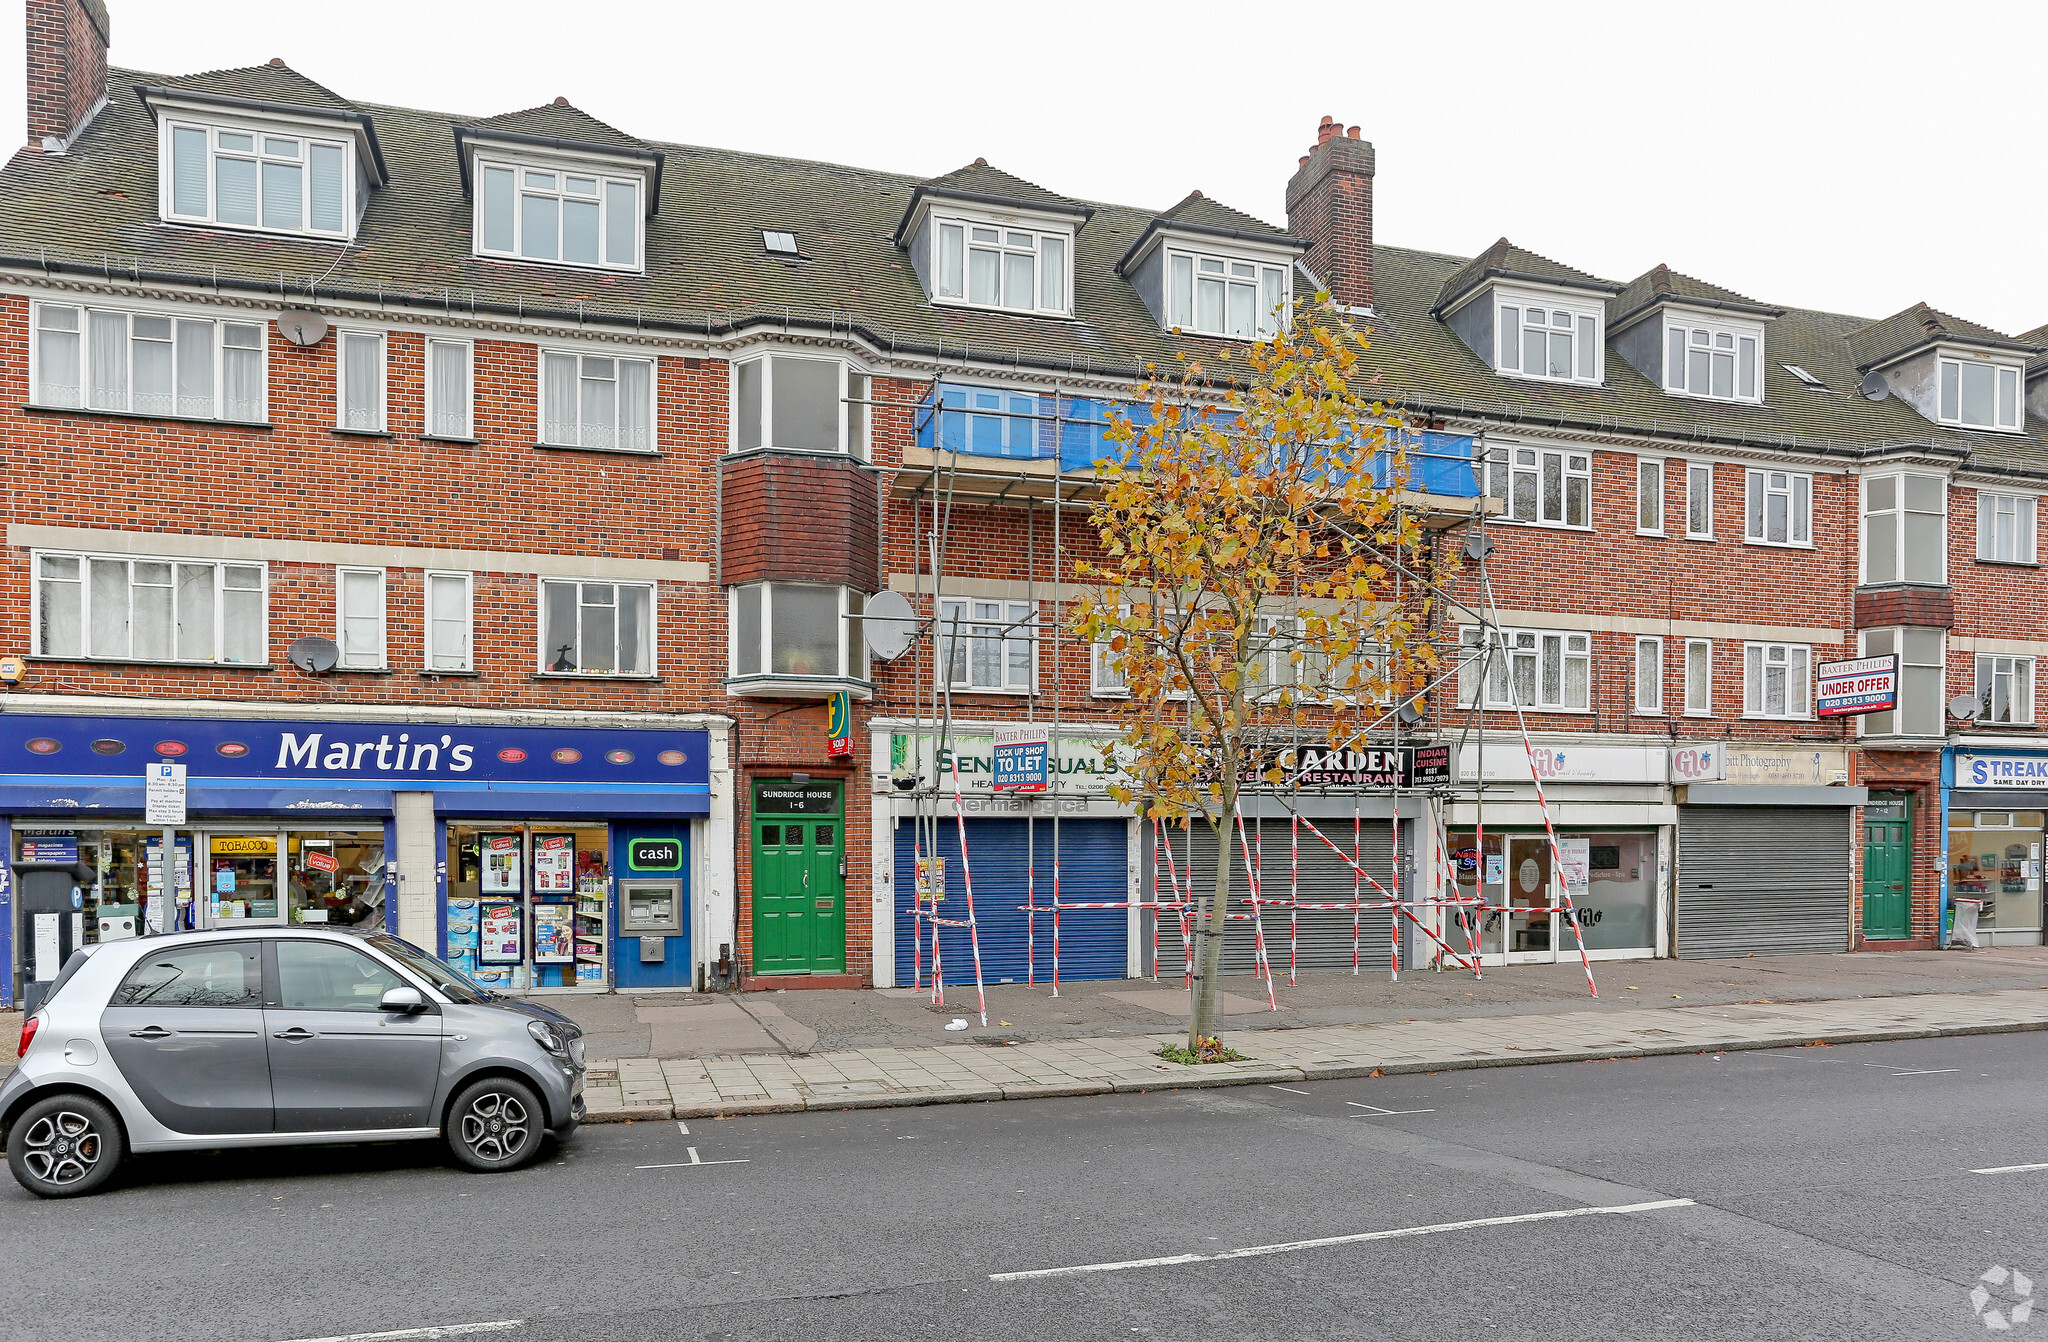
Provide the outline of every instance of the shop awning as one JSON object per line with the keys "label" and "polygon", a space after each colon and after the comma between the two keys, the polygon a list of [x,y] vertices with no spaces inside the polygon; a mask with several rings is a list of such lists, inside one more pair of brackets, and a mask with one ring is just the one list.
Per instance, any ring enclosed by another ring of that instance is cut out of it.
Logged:
{"label": "shop awning", "polygon": [[1949,801],[1951,809],[1977,809],[2003,811],[2020,810],[2048,810],[2048,789],[1955,789],[1950,792]]}
{"label": "shop awning", "polygon": [[[389,790],[252,787],[194,787],[187,794],[187,815],[247,815],[285,813],[310,819],[334,816],[386,816],[392,813],[392,794]],[[0,815],[74,818],[83,821],[95,815],[139,817],[144,809],[144,791],[140,785],[67,785],[61,780],[46,780],[30,783],[14,781],[0,782]]]}
{"label": "shop awning", "polygon": [[433,806],[438,817],[486,817],[503,819],[572,817],[669,819],[706,817],[710,814],[709,790],[684,787],[651,787],[643,789],[579,790],[494,786],[487,788],[435,789]]}
{"label": "shop awning", "polygon": [[[547,817],[693,818],[710,815],[709,788],[701,785],[616,785],[601,788],[543,784],[497,783],[434,787],[432,791],[437,815],[504,818]],[[329,819],[392,815],[394,790],[279,786],[266,780],[238,784],[194,785],[188,790],[188,816],[283,816],[312,823]],[[92,816],[140,817],[145,806],[142,786],[108,783],[104,776],[28,778],[0,774],[0,816],[73,819],[83,823]]]}

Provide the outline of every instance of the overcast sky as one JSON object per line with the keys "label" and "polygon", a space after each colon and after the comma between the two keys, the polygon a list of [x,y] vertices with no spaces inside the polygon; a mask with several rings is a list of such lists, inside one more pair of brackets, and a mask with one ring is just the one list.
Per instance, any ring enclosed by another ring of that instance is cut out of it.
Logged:
{"label": "overcast sky", "polygon": [[[1469,255],[1499,236],[1602,277],[1626,281],[1659,262],[1766,301],[1882,317],[1917,300],[2011,333],[2048,322],[2048,272],[2039,249],[2048,176],[2039,171],[2033,67],[2048,35],[2048,4],[2032,3],[1581,2],[1234,4],[848,4],[351,0],[341,8],[250,0],[110,0],[116,63],[164,74],[254,64],[275,56],[348,98],[486,116],[562,97],[643,138],[727,147],[933,176],[979,157],[1066,196],[1164,208],[1192,189],[1284,225],[1284,185],[1324,113],[1359,127],[1378,149],[1377,218],[1380,242]],[[19,55],[0,94],[14,144],[23,138]],[[1261,26],[1314,14],[1299,32]]]}

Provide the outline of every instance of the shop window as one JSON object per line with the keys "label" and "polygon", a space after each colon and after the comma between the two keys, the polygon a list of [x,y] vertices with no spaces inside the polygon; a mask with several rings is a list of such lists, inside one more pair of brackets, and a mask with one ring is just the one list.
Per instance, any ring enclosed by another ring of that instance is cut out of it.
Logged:
{"label": "shop window", "polygon": [[1637,475],[1637,532],[1648,535],[1662,535],[1664,531],[1664,463],[1660,460],[1644,458],[1638,460]]}
{"label": "shop window", "polygon": [[1687,539],[1713,539],[1713,466],[1705,463],[1688,463],[1686,469],[1687,502],[1686,533]]}
{"label": "shop window", "polygon": [[1290,298],[1289,267],[1237,257],[1167,250],[1168,327],[1191,333],[1249,340],[1268,340],[1278,333]]}
{"label": "shop window", "polygon": [[602,990],[609,982],[610,831],[604,825],[484,823],[448,827],[449,865],[446,957],[448,963],[486,989],[579,988]]}
{"label": "shop window", "polygon": [[168,183],[163,217],[167,220],[341,239],[354,231],[356,175],[349,170],[353,147],[345,142],[248,126],[196,124],[166,119],[162,123],[161,142]]}
{"label": "shop window", "polygon": [[264,565],[42,552],[34,557],[35,652],[41,656],[83,660],[257,664],[267,661]]}
{"label": "shop window", "polygon": [[1694,639],[1686,642],[1684,675],[1685,711],[1686,716],[1712,716],[1712,646],[1710,641]]}
{"label": "shop window", "polygon": [[479,255],[610,269],[640,270],[641,248],[641,179],[504,162],[479,161],[476,166],[475,246]]}
{"label": "shop window", "polygon": [[1753,544],[1811,546],[1811,502],[1812,476],[1805,474],[1754,469],[1747,471],[1745,539]]}
{"label": "shop window", "polygon": [[1951,899],[1976,899],[1984,905],[1978,919],[1979,930],[2029,933],[2022,940],[2038,941],[2043,922],[2043,887],[2041,862],[2044,814],[2040,812],[1953,812],[1949,818],[1948,867]]}
{"label": "shop window", "polygon": [[385,571],[381,569],[342,568],[337,570],[337,641],[340,646],[340,666],[345,669],[361,670],[382,669],[386,666],[386,624]]}
{"label": "shop window", "polygon": [[934,217],[932,228],[937,241],[934,270],[934,298],[939,301],[1055,316],[1069,316],[1071,232],[1036,226],[1006,226],[972,219]]}
{"label": "shop window", "polygon": [[1975,658],[1976,690],[1980,722],[2010,724],[2031,724],[2034,720],[2033,687],[2034,658],[1994,655],[1980,655]]}
{"label": "shop window", "polygon": [[2036,562],[2036,498],[2031,495],[2011,495],[1982,491],[1978,493],[1977,559],[1989,562],[2030,564]]}
{"label": "shop window", "polygon": [[743,360],[734,367],[733,450],[746,451],[765,447],[867,455],[868,377],[838,359],[775,355]]}
{"label": "shop window", "polygon": [[428,375],[426,393],[426,419],[429,437],[468,441],[474,434],[473,421],[472,346],[466,342],[431,340],[427,342]]}
{"label": "shop window", "polygon": [[472,575],[465,572],[429,572],[424,575],[427,621],[426,669],[432,671],[461,672],[473,670]]}
{"label": "shop window", "polygon": [[1774,718],[1806,718],[1810,713],[1810,650],[1809,646],[1772,643],[1750,643],[1745,645],[1745,715]]}
{"label": "shop window", "polygon": [[1637,713],[1656,714],[1663,712],[1663,653],[1662,640],[1655,637],[1639,637],[1635,642],[1634,665],[1634,708]]}
{"label": "shop window", "polygon": [[1862,482],[1863,517],[1863,583],[1868,584],[1910,583],[1941,584],[1946,583],[1946,486],[1942,476],[1908,473],[1904,474],[1865,476]]}
{"label": "shop window", "polygon": [[1945,672],[1945,632],[1937,628],[1908,627],[1865,630],[1860,633],[1861,656],[1899,655],[1898,709],[1860,716],[1858,729],[1866,735],[1943,736],[1946,707]]}
{"label": "shop window", "polygon": [[1488,494],[1503,501],[1503,516],[1509,520],[1579,528],[1590,528],[1591,470],[1588,452],[1501,445],[1490,448],[1484,465]]}
{"label": "shop window", "polygon": [[38,304],[33,352],[33,405],[50,408],[95,410],[141,416],[260,423],[265,418],[263,328],[258,324],[52,304]]}
{"label": "shop window", "polygon": [[338,336],[337,343],[340,371],[337,381],[338,407],[337,427],[364,432],[380,432],[385,429],[386,385],[385,342],[381,334],[343,331]]}
{"label": "shop window", "polygon": [[653,585],[552,580],[541,581],[542,641],[540,671],[551,674],[646,676],[654,674],[654,590]]}
{"label": "shop window", "polygon": [[1460,703],[1470,707],[1480,695],[1483,677],[1485,707],[1583,711],[1589,708],[1590,676],[1590,634],[1526,629],[1498,629],[1497,644],[1481,673],[1480,630],[1470,627],[1461,630],[1463,657],[1460,672]]}
{"label": "shop window", "polygon": [[653,412],[654,364],[648,360],[546,352],[542,355],[542,442],[547,445],[609,450],[648,452],[654,450]]}
{"label": "shop window", "polygon": [[846,588],[792,583],[761,583],[731,589],[731,675],[737,679],[772,676],[799,679],[866,679],[866,654],[857,620],[863,603],[861,594]]}
{"label": "shop window", "polygon": [[1036,606],[1026,602],[946,600],[940,602],[940,632],[946,651],[950,685],[959,689],[999,692],[1029,692],[1035,685],[1037,634]]}

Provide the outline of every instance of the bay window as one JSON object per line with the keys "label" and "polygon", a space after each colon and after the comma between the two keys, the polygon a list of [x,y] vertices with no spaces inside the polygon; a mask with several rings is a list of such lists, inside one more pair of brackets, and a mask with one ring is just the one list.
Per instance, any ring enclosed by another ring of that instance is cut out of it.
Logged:
{"label": "bay window", "polygon": [[1894,654],[1898,655],[1897,709],[1862,715],[1859,729],[1867,735],[1943,736],[1946,707],[1945,676],[1945,631],[1938,628],[1910,626],[1864,630],[1859,635],[1862,657],[1873,657]]}
{"label": "bay window", "polygon": [[1167,250],[1168,327],[1192,333],[1243,339],[1268,339],[1278,333],[1290,290],[1288,266],[1233,257]]}
{"label": "bay window", "polygon": [[1939,421],[1964,427],[2017,431],[2022,427],[2021,384],[2019,367],[1946,358],[1939,360]]}
{"label": "bay window", "polygon": [[1975,660],[1975,680],[1980,722],[2011,724],[2030,724],[2034,721],[2033,700],[2033,677],[2034,659],[2030,657],[1997,655],[1978,655]]}
{"label": "bay window", "polygon": [[337,353],[340,366],[337,378],[337,428],[375,433],[385,429],[385,340],[380,334],[343,331],[337,334]]}
{"label": "bay window", "polygon": [[731,588],[729,622],[731,630],[730,667],[736,681],[759,677],[811,680],[866,679],[868,658],[857,620],[864,602],[861,593],[842,587],[768,581]]}
{"label": "bay window", "polygon": [[1801,546],[1811,546],[1811,507],[1812,479],[1810,475],[1760,469],[1747,470],[1746,541],[1759,544]]}
{"label": "bay window", "polygon": [[32,645],[37,655],[54,658],[259,665],[267,660],[264,565],[71,553],[36,553],[33,566],[35,623]]}
{"label": "bay window", "polygon": [[479,160],[476,166],[475,246],[479,255],[624,270],[641,270],[641,223],[643,183],[638,176],[615,176],[596,169]]}
{"label": "bay window", "polygon": [[1690,322],[1667,321],[1664,375],[1666,389],[1691,396],[1727,400],[1758,400],[1760,395],[1761,337],[1758,330],[1695,325]]}
{"label": "bay window", "polygon": [[867,455],[868,378],[839,359],[770,354],[741,361],[734,368],[733,450],[746,451],[765,447]]}
{"label": "bay window", "polygon": [[542,353],[541,442],[546,445],[643,452],[654,450],[654,363],[650,360],[546,351]]}
{"label": "bay window", "polygon": [[1590,634],[1507,628],[1497,630],[1497,644],[1485,665],[1482,684],[1479,666],[1482,653],[1479,629],[1469,627],[1460,632],[1463,645],[1460,687],[1460,702],[1468,707],[1483,691],[1485,708],[1583,711],[1589,708],[1590,680]]}
{"label": "bay window", "polygon": [[1003,225],[974,219],[934,217],[932,229],[936,242],[933,259],[934,298],[976,306],[1059,316],[1069,315],[1071,232],[1034,225]]}
{"label": "bay window", "polygon": [[261,422],[265,413],[263,331],[259,324],[56,304],[37,304],[32,362],[33,405],[51,408],[94,410],[148,417]]}
{"label": "bay window", "polygon": [[1590,382],[1597,382],[1601,377],[1600,318],[1594,314],[1556,307],[1505,303],[1497,307],[1497,370],[1529,378]]}
{"label": "bay window", "polygon": [[648,676],[654,673],[654,588],[648,584],[542,579],[541,584],[541,641],[539,668],[545,674]]}
{"label": "bay window", "polygon": [[207,125],[167,119],[162,128],[165,167],[161,175],[166,220],[344,239],[354,231],[356,177],[351,170],[352,144],[342,141],[253,126]]}
{"label": "bay window", "polygon": [[1028,692],[1035,688],[1037,640],[1035,606],[1024,601],[945,600],[939,601],[940,632],[948,668],[948,683],[957,689],[998,692]]}
{"label": "bay window", "polygon": [[2001,494],[1980,491],[1978,495],[1977,530],[1977,558],[1982,561],[2005,563],[2036,563],[2036,501],[2034,496]]}
{"label": "bay window", "polygon": [[1810,710],[1810,646],[1775,643],[1749,643],[1745,645],[1744,715],[1771,718],[1807,718]]}
{"label": "bay window", "polygon": [[1946,584],[1946,481],[1940,476],[1905,472],[1904,474],[1865,476],[1862,483],[1863,511],[1863,583],[1871,585],[1897,583]]}
{"label": "bay window", "polygon": [[1503,516],[1509,520],[1589,528],[1591,487],[1590,454],[1583,451],[1499,445],[1488,450],[1485,466],[1488,494],[1503,501]]}
{"label": "bay window", "polygon": [[386,664],[386,624],[385,573],[383,569],[339,568],[336,575],[337,595],[336,630],[340,653],[339,666],[350,670],[383,669]]}

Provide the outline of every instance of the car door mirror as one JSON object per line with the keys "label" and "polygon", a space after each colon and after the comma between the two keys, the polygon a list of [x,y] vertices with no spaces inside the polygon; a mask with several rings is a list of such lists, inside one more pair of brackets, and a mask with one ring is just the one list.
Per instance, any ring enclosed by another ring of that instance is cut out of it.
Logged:
{"label": "car door mirror", "polygon": [[387,1013],[413,1014],[426,1010],[427,1003],[422,994],[417,988],[405,986],[391,988],[382,995],[379,1006],[380,1011]]}

